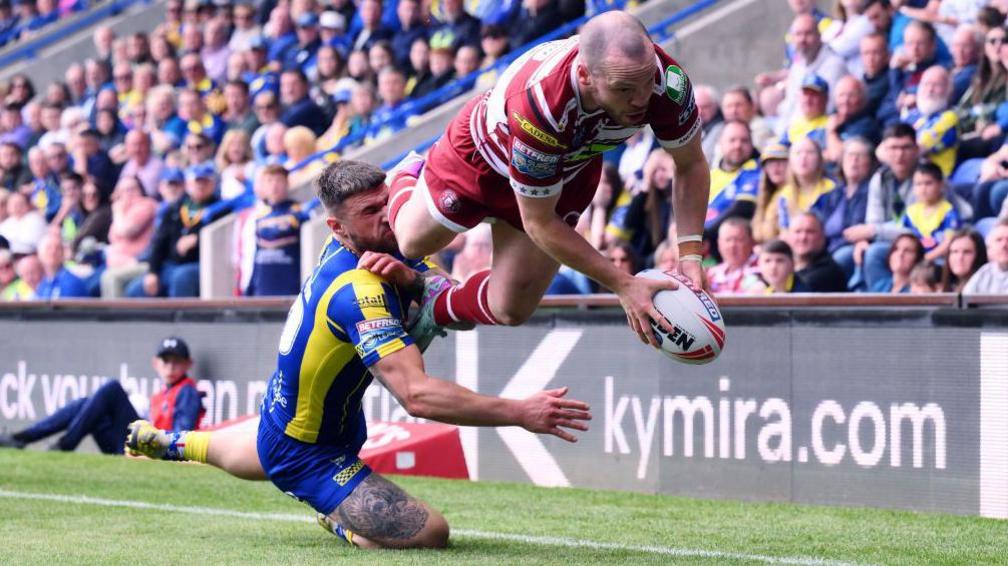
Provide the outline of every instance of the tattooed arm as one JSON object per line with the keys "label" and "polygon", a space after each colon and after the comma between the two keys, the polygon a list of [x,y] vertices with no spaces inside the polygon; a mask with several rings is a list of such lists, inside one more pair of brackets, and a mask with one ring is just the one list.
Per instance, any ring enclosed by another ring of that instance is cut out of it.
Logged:
{"label": "tattooed arm", "polygon": [[554,435],[570,442],[576,442],[576,438],[565,429],[587,431],[586,421],[591,419],[588,404],[564,397],[568,391],[566,387],[539,392],[527,398],[517,400],[481,395],[454,383],[426,375],[420,350],[413,345],[378,360],[370,369],[372,374],[389,389],[410,415],[452,424],[474,426],[520,426],[532,432]]}

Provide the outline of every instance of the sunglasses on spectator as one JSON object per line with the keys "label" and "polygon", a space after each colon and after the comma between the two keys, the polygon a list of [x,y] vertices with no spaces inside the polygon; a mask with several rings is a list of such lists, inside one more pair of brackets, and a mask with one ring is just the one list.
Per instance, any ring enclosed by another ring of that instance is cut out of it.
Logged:
{"label": "sunglasses on spectator", "polygon": [[114,76],[114,80],[119,81],[127,80],[131,80],[132,79],[132,75],[126,74],[122,74]]}
{"label": "sunglasses on spectator", "polygon": [[186,148],[191,151],[198,150],[200,150],[206,147],[206,143],[188,143],[187,145],[186,143]]}
{"label": "sunglasses on spectator", "polygon": [[988,45],[1000,45],[1005,43],[1005,36],[992,36],[985,39]]}
{"label": "sunglasses on spectator", "polygon": [[269,110],[274,108],[277,106],[274,104],[255,104],[254,107],[255,110]]}

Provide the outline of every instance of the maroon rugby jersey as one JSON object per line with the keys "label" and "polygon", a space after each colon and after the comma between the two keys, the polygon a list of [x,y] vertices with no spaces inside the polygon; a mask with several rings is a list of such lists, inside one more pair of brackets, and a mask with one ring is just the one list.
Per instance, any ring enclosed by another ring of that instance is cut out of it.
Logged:
{"label": "maroon rugby jersey", "polygon": [[[565,185],[602,153],[619,145],[646,125],[650,125],[659,143],[668,150],[687,144],[700,131],[701,125],[689,79],[676,62],[656,45],[653,93],[645,116],[640,125],[631,127],[623,126],[612,120],[600,109],[589,113],[582,108],[576,78],[580,43],[576,36],[569,39],[545,43],[530,50],[507,68],[493,89],[482,95],[471,113],[459,114],[448,129],[469,130],[481,157],[499,174],[509,178],[512,189],[523,196],[544,198],[558,194]],[[596,187],[576,187],[594,193]]]}

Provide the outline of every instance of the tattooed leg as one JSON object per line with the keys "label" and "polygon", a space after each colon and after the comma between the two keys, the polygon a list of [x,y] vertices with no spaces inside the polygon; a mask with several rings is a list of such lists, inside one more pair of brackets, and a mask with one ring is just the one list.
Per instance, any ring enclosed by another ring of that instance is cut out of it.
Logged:
{"label": "tattooed leg", "polygon": [[372,473],[358,485],[331,515],[333,519],[354,533],[354,543],[365,548],[412,548],[421,547],[442,548],[447,544],[448,526],[442,515],[377,473]]}

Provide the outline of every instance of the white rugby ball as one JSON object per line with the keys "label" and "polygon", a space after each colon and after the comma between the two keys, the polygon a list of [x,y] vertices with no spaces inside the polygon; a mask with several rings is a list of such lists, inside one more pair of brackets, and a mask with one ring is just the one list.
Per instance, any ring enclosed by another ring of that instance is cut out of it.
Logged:
{"label": "white rugby ball", "polygon": [[660,343],[658,349],[667,356],[679,362],[696,365],[709,363],[719,356],[724,347],[726,339],[725,327],[721,313],[713,299],[703,290],[695,291],[688,286],[689,280],[678,273],[665,272],[655,269],[646,269],[636,276],[652,279],[666,280],[671,279],[679,283],[679,287],[674,290],[662,290],[653,297],[654,306],[670,322],[675,332],[669,333],[652,321],[652,326]]}

